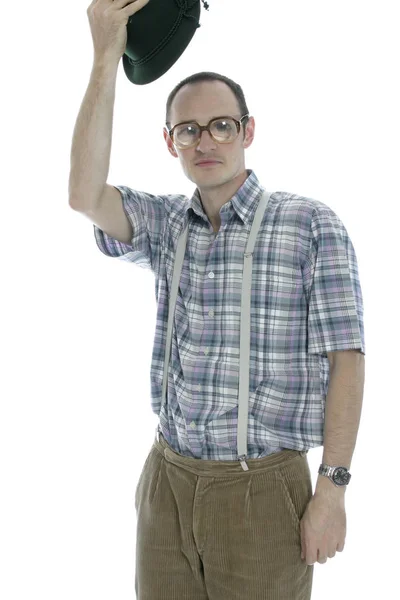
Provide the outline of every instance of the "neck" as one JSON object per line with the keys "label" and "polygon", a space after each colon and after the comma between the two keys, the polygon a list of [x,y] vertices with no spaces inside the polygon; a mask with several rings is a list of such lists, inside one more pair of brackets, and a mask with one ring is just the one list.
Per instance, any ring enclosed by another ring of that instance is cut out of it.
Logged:
{"label": "neck", "polygon": [[214,230],[218,231],[221,223],[220,212],[221,207],[231,199],[244,183],[248,176],[247,170],[245,170],[233,179],[217,187],[203,189],[198,187],[203,208],[209,219],[212,225]]}

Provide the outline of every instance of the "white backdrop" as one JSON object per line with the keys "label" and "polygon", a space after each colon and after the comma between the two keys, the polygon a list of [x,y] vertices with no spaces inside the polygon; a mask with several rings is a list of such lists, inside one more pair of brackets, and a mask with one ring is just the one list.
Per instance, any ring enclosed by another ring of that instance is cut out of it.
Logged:
{"label": "white backdrop", "polygon": [[[43,600],[131,600],[134,596],[136,514],[133,496],[143,464],[153,441],[157,419],[150,407],[150,365],[156,313],[153,273],[102,254],[95,244],[92,222],[68,206],[68,185],[72,134],[92,68],[93,47],[87,13],[90,0],[61,3],[22,1],[1,6],[1,180],[2,190],[0,440],[0,597],[4,600],[39,598]],[[176,83],[194,72],[210,70],[226,74],[242,86],[257,129],[254,143],[246,153],[246,168],[252,168],[268,191],[282,190],[321,200],[334,210],[346,226],[356,251],[364,300],[366,348],[366,379],[361,424],[351,466],[352,479],[346,494],[347,533],[344,551],[314,567],[313,599],[394,598],[398,592],[398,464],[396,455],[399,417],[398,357],[399,201],[399,43],[396,1],[339,0],[334,3],[310,1],[209,0],[210,11],[202,10],[201,25],[184,55],[164,77],[147,86],[133,86],[125,76],[121,59],[117,81],[109,183],[157,193],[193,193],[194,184],[185,178],[178,161],[168,153],[162,134],[167,96]],[[323,447],[310,450],[308,458],[315,486]]]}

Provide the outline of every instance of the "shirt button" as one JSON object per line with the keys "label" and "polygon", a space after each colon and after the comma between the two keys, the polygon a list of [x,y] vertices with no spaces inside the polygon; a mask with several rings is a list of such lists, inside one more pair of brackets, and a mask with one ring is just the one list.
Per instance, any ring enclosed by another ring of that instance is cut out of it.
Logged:
{"label": "shirt button", "polygon": [[200,391],[201,389],[201,385],[199,385],[201,384],[197,385],[197,390]]}
{"label": "shirt button", "polygon": [[212,278],[216,277],[215,276],[214,272],[210,272],[208,275],[208,277],[212,279]]}
{"label": "shirt button", "polygon": [[209,348],[205,348],[204,350],[204,354],[206,354],[207,355],[209,351]]}
{"label": "shirt button", "polygon": [[193,420],[190,424],[190,427],[193,429],[197,428],[196,427],[196,425],[194,421]]}
{"label": "shirt button", "polygon": [[208,314],[210,315],[208,316],[214,316],[214,309],[210,309]]}

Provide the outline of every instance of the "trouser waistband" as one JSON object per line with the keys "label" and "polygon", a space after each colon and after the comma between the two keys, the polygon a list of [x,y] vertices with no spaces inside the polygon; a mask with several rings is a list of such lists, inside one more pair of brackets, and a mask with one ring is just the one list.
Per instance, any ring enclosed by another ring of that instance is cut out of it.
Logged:
{"label": "trouser waistband", "polygon": [[295,459],[300,458],[307,460],[306,455],[308,451],[301,451],[290,449],[285,449],[262,458],[250,459],[245,459],[250,471],[244,471],[239,461],[233,460],[231,461],[200,459],[185,456],[177,453],[168,443],[160,431],[156,436],[153,446],[158,452],[164,456],[166,460],[195,474],[204,476],[243,475],[247,473],[256,473],[276,468],[283,464]]}

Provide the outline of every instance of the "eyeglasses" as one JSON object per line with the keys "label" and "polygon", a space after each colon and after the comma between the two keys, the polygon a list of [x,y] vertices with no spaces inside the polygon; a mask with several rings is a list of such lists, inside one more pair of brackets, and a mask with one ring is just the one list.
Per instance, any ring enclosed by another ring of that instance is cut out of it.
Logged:
{"label": "eyeglasses", "polygon": [[199,143],[203,131],[208,131],[211,136],[216,142],[224,144],[232,142],[239,136],[242,121],[250,115],[246,113],[239,121],[230,116],[224,116],[213,119],[209,122],[207,126],[201,126],[195,121],[182,122],[176,125],[168,132],[175,146],[181,149],[191,148]]}

